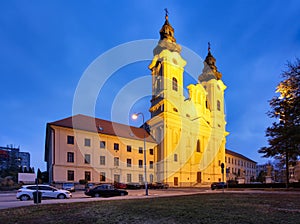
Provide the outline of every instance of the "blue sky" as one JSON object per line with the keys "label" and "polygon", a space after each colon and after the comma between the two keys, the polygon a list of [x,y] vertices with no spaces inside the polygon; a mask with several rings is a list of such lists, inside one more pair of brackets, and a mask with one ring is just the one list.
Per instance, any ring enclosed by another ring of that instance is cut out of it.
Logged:
{"label": "blue sky", "polygon": [[[178,43],[191,49],[204,58],[207,53],[207,42],[210,41],[213,54],[217,60],[218,69],[223,73],[223,81],[228,86],[225,97],[226,105],[227,129],[230,133],[227,139],[227,148],[240,153],[260,163],[265,162],[256,151],[266,145],[265,130],[272,122],[265,113],[269,110],[268,102],[275,94],[275,87],[280,80],[280,74],[285,68],[286,61],[294,61],[300,51],[300,4],[298,0],[290,1],[246,1],[91,1],[40,1],[36,0],[20,1],[0,1],[0,80],[1,86],[0,109],[0,146],[11,144],[31,153],[31,166],[45,170],[44,157],[44,147],[46,123],[58,120],[72,115],[72,107],[75,90],[85,70],[97,57],[110,49],[126,42],[143,39],[158,39],[160,29],[164,22],[164,7],[169,9],[169,20],[175,31],[175,36]],[[151,75],[147,67],[148,61],[126,66],[118,71],[101,90],[95,110],[97,117],[112,120],[111,110],[113,98],[124,85],[140,76]],[[134,104],[132,110],[142,110],[149,118],[148,108],[150,104],[146,96]],[[129,119],[120,118],[113,116],[114,121],[128,123]],[[192,80],[186,79],[186,84]]]}

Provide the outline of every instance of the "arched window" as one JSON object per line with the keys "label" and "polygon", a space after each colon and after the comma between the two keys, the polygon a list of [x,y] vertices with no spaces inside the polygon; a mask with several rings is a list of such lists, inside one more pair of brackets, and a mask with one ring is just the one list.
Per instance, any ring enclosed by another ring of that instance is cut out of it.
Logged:
{"label": "arched window", "polygon": [[221,104],[219,100],[217,100],[217,110],[220,111],[221,111]]}
{"label": "arched window", "polygon": [[178,90],[178,86],[177,79],[174,77],[173,76],[172,83],[172,88],[175,92],[176,91]]}

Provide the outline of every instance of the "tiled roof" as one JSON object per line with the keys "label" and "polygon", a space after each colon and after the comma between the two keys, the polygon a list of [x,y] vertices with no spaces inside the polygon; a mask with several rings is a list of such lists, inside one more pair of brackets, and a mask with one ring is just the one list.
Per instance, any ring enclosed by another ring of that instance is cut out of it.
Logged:
{"label": "tiled roof", "polygon": [[52,125],[56,126],[69,128],[73,129],[89,131],[89,132],[98,133],[115,136],[139,140],[143,140],[146,135],[146,141],[156,143],[154,139],[142,128],[135,127],[122,124],[105,120],[84,115],[80,114],[74,116],[73,116],[60,120],[49,123],[47,124],[52,126]]}
{"label": "tiled roof", "polygon": [[228,154],[232,155],[233,156],[239,157],[239,158],[247,160],[254,163],[258,163],[246,157],[241,154],[235,152],[228,149],[226,149],[225,153]]}

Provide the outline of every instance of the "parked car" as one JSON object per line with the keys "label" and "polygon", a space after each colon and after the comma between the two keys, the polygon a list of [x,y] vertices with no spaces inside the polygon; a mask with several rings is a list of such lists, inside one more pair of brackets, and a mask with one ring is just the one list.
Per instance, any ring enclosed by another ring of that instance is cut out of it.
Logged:
{"label": "parked car", "polygon": [[[47,185],[38,185],[38,191],[42,193],[42,198],[54,198],[63,199],[72,197],[72,193],[66,190],[61,190],[51,186]],[[37,188],[37,185],[24,185],[17,191],[16,198],[22,201],[33,199],[33,192],[36,192]]]}
{"label": "parked car", "polygon": [[62,189],[67,190],[71,192],[75,192],[75,187],[74,183],[63,183],[62,188]]}
{"label": "parked car", "polygon": [[127,184],[123,183],[115,182],[114,185],[115,188],[120,189],[126,189],[127,188]]}
{"label": "parked car", "polygon": [[155,182],[157,183],[153,183],[152,186],[153,189],[167,189],[169,186],[170,185],[159,182]]}
{"label": "parked car", "polygon": [[124,190],[121,190],[114,188],[114,186],[110,184],[104,184],[91,188],[86,189],[85,194],[85,195],[93,197],[104,197],[119,196],[123,196],[128,195],[128,192]]}
{"label": "parked car", "polygon": [[127,189],[140,189],[143,187],[138,183],[127,183]]}
{"label": "parked car", "polygon": [[211,188],[212,190],[216,189],[220,189],[228,187],[226,186],[228,185],[224,182],[215,182],[211,184]]}

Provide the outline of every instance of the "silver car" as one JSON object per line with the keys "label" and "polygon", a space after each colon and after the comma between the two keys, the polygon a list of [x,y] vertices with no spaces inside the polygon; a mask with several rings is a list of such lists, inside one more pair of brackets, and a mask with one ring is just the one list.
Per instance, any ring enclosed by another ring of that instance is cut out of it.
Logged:
{"label": "silver car", "polygon": [[[42,193],[42,198],[52,198],[63,199],[72,197],[72,195],[69,191],[65,190],[61,190],[51,186],[47,185],[38,185],[38,191]],[[21,200],[22,201],[33,199],[33,192],[36,192],[37,188],[37,185],[24,185],[17,191],[16,198]]]}

